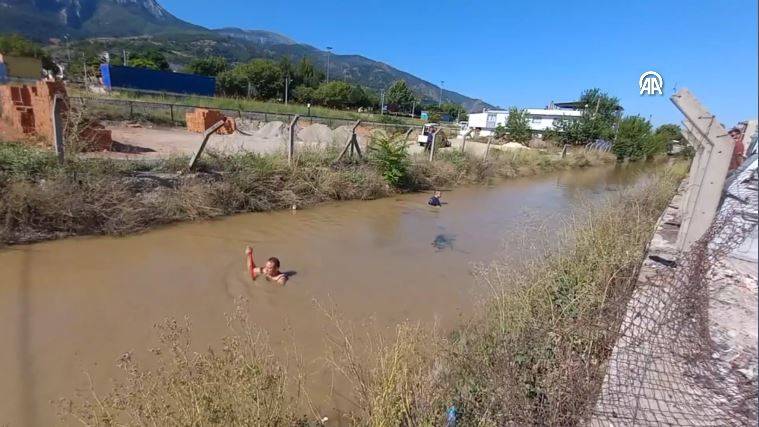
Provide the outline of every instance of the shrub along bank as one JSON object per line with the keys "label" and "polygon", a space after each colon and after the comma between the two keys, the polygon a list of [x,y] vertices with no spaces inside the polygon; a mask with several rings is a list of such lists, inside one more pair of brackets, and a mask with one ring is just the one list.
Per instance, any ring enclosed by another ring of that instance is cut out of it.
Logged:
{"label": "shrub along bank", "polygon": [[203,157],[196,173],[182,173],[189,159],[180,157],[156,161],[129,161],[74,157],[59,166],[51,152],[13,143],[0,143],[0,242],[9,244],[85,234],[123,234],[141,231],[157,225],[178,221],[204,219],[237,213],[311,206],[324,201],[380,198],[399,192],[424,190],[461,184],[483,182],[493,178],[522,176],[561,169],[595,165],[614,160],[609,155],[579,151],[561,159],[557,154],[533,151],[505,153],[495,150],[487,161],[455,151],[441,151],[435,163],[409,155],[398,139],[389,138],[372,141],[368,162],[332,163],[338,154],[336,149],[302,151],[291,168],[283,154],[227,154],[209,153]]}

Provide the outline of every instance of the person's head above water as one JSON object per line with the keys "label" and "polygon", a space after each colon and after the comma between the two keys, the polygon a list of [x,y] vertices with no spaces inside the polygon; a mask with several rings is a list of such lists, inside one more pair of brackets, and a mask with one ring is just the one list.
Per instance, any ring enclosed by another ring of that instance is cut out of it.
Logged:
{"label": "person's head above water", "polygon": [[267,261],[265,266],[264,268],[267,272],[271,273],[275,273],[279,271],[280,263],[279,259],[275,257],[270,257]]}
{"label": "person's head above water", "polygon": [[441,192],[439,191],[435,191],[434,193],[434,197],[439,198],[441,197]]}

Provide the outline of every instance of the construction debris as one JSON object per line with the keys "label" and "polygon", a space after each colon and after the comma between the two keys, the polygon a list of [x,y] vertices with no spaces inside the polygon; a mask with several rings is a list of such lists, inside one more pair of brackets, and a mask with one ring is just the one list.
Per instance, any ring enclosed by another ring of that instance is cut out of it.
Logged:
{"label": "construction debris", "polygon": [[224,116],[220,111],[211,109],[200,108],[196,108],[192,111],[186,113],[186,122],[188,131],[199,133],[203,133],[220,120],[225,120],[225,124],[216,132],[219,134],[231,134],[235,132],[236,126],[234,119]]}

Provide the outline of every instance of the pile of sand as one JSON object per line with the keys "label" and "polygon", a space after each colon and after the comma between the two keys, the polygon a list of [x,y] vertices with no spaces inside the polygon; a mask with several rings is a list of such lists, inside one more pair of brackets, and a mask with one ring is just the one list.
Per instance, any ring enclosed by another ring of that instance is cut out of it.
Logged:
{"label": "pile of sand", "polygon": [[333,142],[337,145],[342,145],[346,144],[351,134],[352,125],[344,125],[336,128],[333,132]]}
{"label": "pile of sand", "polygon": [[260,125],[260,121],[246,118],[237,118],[236,121],[237,128],[242,131],[250,134],[258,131]]}
{"label": "pile of sand", "polygon": [[298,139],[306,143],[324,145],[329,145],[333,143],[333,132],[327,125],[316,123],[299,130],[297,134]]}
{"label": "pile of sand", "polygon": [[265,124],[259,130],[255,132],[255,136],[259,138],[266,139],[283,139],[287,137],[288,133],[287,125],[280,121],[273,121]]}
{"label": "pile of sand", "polygon": [[499,146],[497,147],[503,150],[513,150],[515,149],[520,150],[518,149],[530,150],[530,148],[523,145],[519,143],[514,142],[510,142]]}

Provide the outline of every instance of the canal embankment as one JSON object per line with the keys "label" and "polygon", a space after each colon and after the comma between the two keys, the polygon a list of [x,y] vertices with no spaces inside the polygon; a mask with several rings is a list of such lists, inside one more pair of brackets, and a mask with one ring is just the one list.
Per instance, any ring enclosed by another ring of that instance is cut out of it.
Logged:
{"label": "canal embankment", "polygon": [[290,166],[282,153],[257,154],[248,152],[206,154],[192,173],[187,172],[188,158],[182,156],[153,160],[121,160],[72,156],[60,165],[52,152],[24,145],[0,143],[0,244],[15,244],[79,235],[123,235],[174,222],[213,218],[238,213],[310,207],[326,201],[375,199],[405,192],[450,188],[454,186],[613,163],[614,157],[607,153],[577,149],[564,157],[555,150],[494,150],[486,159],[452,149],[441,150],[434,162],[428,161],[424,155],[411,155],[399,141],[385,140],[373,145],[368,154],[368,161],[334,162],[338,155],[337,148],[302,150]]}

